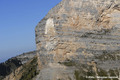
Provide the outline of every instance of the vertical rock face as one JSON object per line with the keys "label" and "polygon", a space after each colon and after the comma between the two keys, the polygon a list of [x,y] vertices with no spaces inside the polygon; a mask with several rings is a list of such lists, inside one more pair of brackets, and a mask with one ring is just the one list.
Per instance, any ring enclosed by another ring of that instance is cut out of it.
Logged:
{"label": "vertical rock face", "polygon": [[[55,68],[55,62],[57,67],[56,69],[58,70],[53,70],[55,74],[55,71],[59,71],[62,69],[56,64],[64,63],[66,60],[75,62],[75,64],[77,64],[77,67],[74,65],[76,68],[72,69],[71,73],[66,69],[70,70],[68,66],[64,71],[62,67],[63,72],[60,72],[58,76],[59,79],[63,79],[68,80],[70,75],[74,76],[69,78],[73,80],[75,80],[74,70],[79,69],[83,69],[83,73],[84,71],[86,73],[90,71],[88,67],[85,69],[82,65],[86,66],[93,66],[93,72],[94,72],[96,76],[100,74],[99,71],[102,70],[109,71],[110,69],[114,70],[119,68],[120,64],[118,64],[120,61],[120,0],[62,0],[59,4],[49,11],[49,13],[40,21],[36,27],[35,32],[36,30],[36,43],[38,52],[39,64],[43,68],[44,68],[42,72],[39,74],[43,74],[41,73],[47,70],[46,69],[52,73],[54,73],[53,72],[49,70],[54,68],[53,67],[49,65],[53,63]],[[51,75],[46,73],[45,74],[50,76],[46,78],[44,76],[43,80],[47,80],[47,78],[53,80],[53,76],[54,77],[55,77],[54,79],[57,80],[57,77],[55,75]],[[66,73],[64,76],[61,74]],[[45,69],[44,66],[48,66]],[[75,74],[78,73],[75,70]],[[81,77],[84,74],[80,74]],[[80,67],[78,67],[79,64]],[[62,76],[64,77],[59,77]],[[82,79],[77,79],[80,80]]]}

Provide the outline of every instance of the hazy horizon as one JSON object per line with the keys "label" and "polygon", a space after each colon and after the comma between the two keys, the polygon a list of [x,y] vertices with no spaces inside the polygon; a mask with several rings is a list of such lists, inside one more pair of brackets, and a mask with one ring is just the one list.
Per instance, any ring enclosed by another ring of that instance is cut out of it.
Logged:
{"label": "hazy horizon", "polygon": [[49,10],[59,3],[62,0],[51,0],[53,1],[45,0],[22,0],[18,1],[14,0],[0,0],[0,62],[2,62],[10,58],[23,53],[26,52],[28,52],[36,49],[35,38],[35,27],[42,18],[47,14]]}

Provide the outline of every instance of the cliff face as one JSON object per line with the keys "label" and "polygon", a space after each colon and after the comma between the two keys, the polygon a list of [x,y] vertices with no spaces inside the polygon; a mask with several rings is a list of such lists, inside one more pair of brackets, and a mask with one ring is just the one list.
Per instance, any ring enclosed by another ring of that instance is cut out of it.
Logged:
{"label": "cliff face", "polygon": [[[89,44],[91,38],[93,42],[93,40],[92,36],[93,37],[96,38],[98,39],[94,39],[95,40],[99,39],[100,38],[104,41],[110,42],[111,44],[111,40],[108,38],[110,38],[113,40],[118,40],[119,38],[118,34],[119,36],[120,16],[120,12],[119,8],[120,8],[119,4],[119,0],[68,0],[64,0],[60,3],[49,12],[42,21],[40,21],[36,28],[36,38],[37,50],[39,50],[42,48],[49,53],[52,51],[56,51],[56,48],[59,47],[61,42],[65,44],[65,45],[68,44],[74,46],[73,44],[75,44],[79,45],[78,46],[76,49],[81,47],[86,48],[84,47],[88,45],[85,42],[85,40],[88,40],[89,42],[88,41],[89,46],[90,46],[88,49],[92,48],[93,45],[93,47],[96,45],[98,44],[94,44],[91,45]],[[97,50],[105,50],[103,49],[108,47],[107,46],[109,47],[109,45],[104,45],[104,47],[100,47],[100,45],[98,45],[98,47],[99,46]],[[86,37],[88,33],[88,39],[83,38],[86,34]],[[70,51],[75,54],[76,50],[75,50]],[[110,50],[113,49],[110,45],[109,51]],[[116,47],[114,50],[118,50],[117,46]],[[101,45],[102,43],[98,40]],[[102,35],[97,35],[97,34],[101,34]],[[104,40],[107,39],[109,40]],[[71,42],[73,43],[72,45]],[[103,40],[102,38],[103,36]],[[113,43],[112,45],[114,45]],[[102,44],[101,46],[103,46]],[[58,52],[57,54],[59,54]],[[111,30],[113,31],[110,31]],[[89,34],[90,33],[92,34]],[[107,33],[109,34],[106,34]]]}
{"label": "cliff face", "polygon": [[[49,11],[49,13],[40,21],[36,27],[35,31],[36,33],[36,40],[37,50],[39,69],[41,69],[40,73],[38,76],[37,80],[55,80],[59,79],[66,80],[72,79],[70,80],[84,80],[86,76],[90,76],[90,74],[93,74],[93,76],[100,76],[104,71],[105,75],[110,76],[110,70],[118,70],[120,66],[119,61],[120,63],[120,0],[62,0],[59,4]],[[118,72],[112,71],[116,76]]]}

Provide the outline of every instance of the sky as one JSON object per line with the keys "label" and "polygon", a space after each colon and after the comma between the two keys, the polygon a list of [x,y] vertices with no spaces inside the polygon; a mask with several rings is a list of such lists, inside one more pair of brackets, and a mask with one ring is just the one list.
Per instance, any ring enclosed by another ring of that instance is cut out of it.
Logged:
{"label": "sky", "polygon": [[36,49],[35,38],[35,27],[42,18],[47,14],[49,10],[59,3],[62,0],[0,0],[0,62],[2,62],[10,58],[23,53],[26,52],[32,51]]}

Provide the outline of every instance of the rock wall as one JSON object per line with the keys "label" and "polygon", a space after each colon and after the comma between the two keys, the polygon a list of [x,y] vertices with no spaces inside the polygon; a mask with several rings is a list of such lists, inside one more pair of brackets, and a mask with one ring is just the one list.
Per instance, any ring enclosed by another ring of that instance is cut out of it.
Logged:
{"label": "rock wall", "polygon": [[[36,37],[37,53],[39,60],[39,65],[44,67],[48,65],[50,64],[48,63],[54,63],[63,62],[67,60],[68,59],[74,61],[78,64],[92,64],[92,62],[93,62],[97,63],[96,67],[109,70],[112,69],[118,69],[120,65],[120,64],[116,64],[120,62],[120,55],[119,57],[120,51],[120,1],[118,0],[62,0],[59,4],[49,11],[47,15],[40,21],[36,27],[35,31],[36,33]],[[94,71],[96,71],[95,68]]]}

